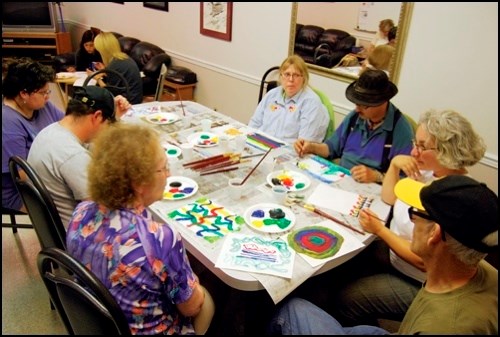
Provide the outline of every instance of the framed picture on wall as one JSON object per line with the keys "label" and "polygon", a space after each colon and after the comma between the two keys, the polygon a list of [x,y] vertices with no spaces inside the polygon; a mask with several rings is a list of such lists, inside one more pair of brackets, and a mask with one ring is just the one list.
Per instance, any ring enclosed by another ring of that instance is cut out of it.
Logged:
{"label": "framed picture on wall", "polygon": [[168,2],[143,2],[143,6],[146,7],[160,10],[168,12]]}
{"label": "framed picture on wall", "polygon": [[201,34],[228,41],[231,41],[232,21],[232,16],[233,2],[200,2],[200,32]]}

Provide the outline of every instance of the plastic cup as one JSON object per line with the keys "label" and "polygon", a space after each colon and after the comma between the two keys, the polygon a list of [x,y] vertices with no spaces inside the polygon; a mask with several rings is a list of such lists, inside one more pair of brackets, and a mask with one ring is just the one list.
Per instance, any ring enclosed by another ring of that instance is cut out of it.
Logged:
{"label": "plastic cup", "polygon": [[190,160],[193,158],[194,154],[194,148],[193,144],[189,143],[184,143],[180,145],[180,147],[182,152],[182,156],[184,160]]}
{"label": "plastic cup", "polygon": [[189,128],[191,125],[192,120],[192,116],[190,115],[184,115],[186,116],[181,116],[182,120],[182,124],[184,128]]}
{"label": "plastic cup", "polygon": [[242,195],[244,185],[240,185],[240,184],[242,180],[241,178],[232,178],[228,180],[229,191],[230,195],[233,200],[240,199]]}
{"label": "plastic cup", "polygon": [[200,123],[203,131],[207,132],[211,130],[212,121],[209,119],[202,119]]}
{"label": "plastic cup", "polygon": [[274,199],[277,204],[283,205],[285,204],[288,191],[286,187],[279,185],[272,187],[272,192]]}
{"label": "plastic cup", "polygon": [[246,141],[247,139],[246,135],[240,135],[235,138],[235,152],[237,153],[241,153],[243,152],[246,145]]}
{"label": "plastic cup", "polygon": [[224,135],[222,135],[219,137],[219,141],[222,151],[225,153],[231,152],[229,141],[228,137]]}

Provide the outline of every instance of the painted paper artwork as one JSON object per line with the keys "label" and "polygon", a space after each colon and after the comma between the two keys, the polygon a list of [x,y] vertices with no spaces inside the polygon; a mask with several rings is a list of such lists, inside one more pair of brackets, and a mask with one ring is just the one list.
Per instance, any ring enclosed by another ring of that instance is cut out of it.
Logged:
{"label": "painted paper artwork", "polygon": [[329,220],[326,220],[319,223],[297,229],[281,237],[288,242],[291,249],[295,250],[299,255],[302,258],[313,267],[317,267],[331,260],[337,259],[344,255],[360,249],[364,246],[363,242],[352,234],[350,230]]}
{"label": "painted paper artwork", "polygon": [[180,224],[190,229],[198,236],[211,243],[215,242],[231,232],[239,231],[245,222],[243,218],[223,206],[217,204],[207,198],[201,198],[169,213],[168,216],[176,221]]}
{"label": "painted paper artwork", "polygon": [[333,230],[326,227],[318,226],[310,226],[308,227],[295,230],[288,235],[288,243],[296,252],[304,254],[317,259],[321,259],[334,256],[340,249],[344,241],[343,236]]}
{"label": "painted paper artwork", "polygon": [[292,278],[292,274],[295,255],[295,251],[291,249],[286,241],[280,238],[276,239],[272,239],[260,236],[237,234],[231,234],[226,237],[215,266],[219,268],[225,268],[272,275],[288,278]]}
{"label": "painted paper artwork", "polygon": [[305,171],[312,176],[321,181],[327,183],[332,183],[337,181],[341,179],[345,176],[350,174],[349,170],[319,156],[313,155],[300,160],[297,163],[297,167]]}

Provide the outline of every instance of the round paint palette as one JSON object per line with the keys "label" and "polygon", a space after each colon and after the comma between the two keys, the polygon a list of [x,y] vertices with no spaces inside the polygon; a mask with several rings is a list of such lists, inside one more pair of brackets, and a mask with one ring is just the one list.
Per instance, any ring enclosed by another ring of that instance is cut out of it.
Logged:
{"label": "round paint palette", "polygon": [[210,147],[217,146],[219,142],[219,136],[213,133],[209,132],[197,132],[187,137],[187,140],[195,146],[202,147]]}
{"label": "round paint palette", "polygon": [[287,170],[281,170],[270,173],[267,177],[267,183],[272,186],[279,185],[285,186],[289,191],[295,191],[293,192],[301,191],[306,189],[310,186],[311,182],[309,178],[305,175],[299,172]]}
{"label": "round paint palette", "polygon": [[292,228],[296,222],[295,216],[291,209],[278,204],[270,203],[263,203],[261,204],[257,204],[250,207],[245,211],[244,216],[245,221],[249,226],[258,231],[266,233],[279,233],[284,232]]}
{"label": "round paint palette", "polygon": [[151,123],[160,125],[173,123],[179,120],[179,116],[173,113],[165,112],[158,112],[147,115],[146,117],[145,117],[147,121]]}
{"label": "round paint palette", "polygon": [[174,145],[165,143],[166,144],[162,144],[162,146],[165,150],[165,152],[168,158],[175,158],[179,157],[182,152],[182,150],[178,147]]}
{"label": "round paint palette", "polygon": [[167,183],[163,194],[163,198],[167,200],[178,200],[190,197],[196,193],[198,189],[198,184],[193,180],[189,178],[180,176],[172,176],[167,178]]}

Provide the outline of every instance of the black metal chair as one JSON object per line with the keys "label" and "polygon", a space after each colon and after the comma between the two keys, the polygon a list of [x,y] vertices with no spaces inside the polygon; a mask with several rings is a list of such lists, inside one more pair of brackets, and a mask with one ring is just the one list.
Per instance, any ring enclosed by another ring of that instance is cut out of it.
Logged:
{"label": "black metal chair", "polygon": [[8,215],[10,219],[10,222],[3,222],[3,219],[2,222],[2,227],[12,228],[13,233],[17,233],[17,229],[20,228],[32,228],[34,227],[30,224],[22,223],[18,223],[16,217],[16,215],[26,215],[26,213],[16,210],[8,208],[2,206],[2,216],[4,215]]}
{"label": "black metal chair", "polygon": [[[262,99],[263,95],[269,91],[270,90],[278,86],[278,81],[277,77],[279,76],[279,66],[276,66],[269,68],[264,74],[261,80],[259,92],[258,104]],[[269,76],[272,79],[268,79]]]}
{"label": "black metal chair", "polygon": [[[121,308],[107,288],[94,273],[64,250],[53,247],[44,249],[37,255],[37,264],[39,272],[53,302],[67,330],[70,335],[132,335],[126,318]],[[53,272],[52,265],[58,266],[58,273]]]}
{"label": "black metal chair", "polygon": [[[27,210],[29,217],[34,228],[42,248],[55,247],[66,250],[66,232],[56,206],[51,196],[42,181],[27,161],[19,156],[14,156],[9,159],[9,170],[13,180]],[[29,179],[22,180],[19,173],[19,168],[23,170]]]}
{"label": "black metal chair", "polygon": [[122,95],[128,99],[131,97],[130,90],[128,82],[123,75],[116,71],[111,69],[105,68],[95,72],[86,78],[82,86],[85,87],[89,84],[90,80],[96,76],[96,75],[104,73],[105,74],[111,74],[118,77],[121,80],[117,83],[120,85],[123,84],[123,87],[117,86],[106,85],[105,88],[111,92],[113,96]]}

